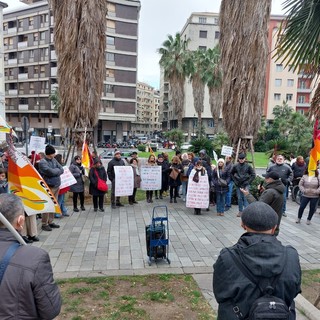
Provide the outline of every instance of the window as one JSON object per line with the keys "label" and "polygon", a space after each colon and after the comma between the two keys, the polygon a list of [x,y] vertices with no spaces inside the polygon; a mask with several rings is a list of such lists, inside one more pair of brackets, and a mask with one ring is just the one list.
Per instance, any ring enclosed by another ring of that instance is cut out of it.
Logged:
{"label": "window", "polygon": [[300,80],[299,87],[301,89],[306,89],[306,81],[302,80]]}
{"label": "window", "polygon": [[199,46],[199,50],[202,50],[204,51],[208,48],[205,46]]}
{"label": "window", "polygon": [[18,58],[19,60],[23,59],[24,55],[24,51],[19,51],[18,54]]}
{"label": "window", "polygon": [[115,43],[115,38],[113,37],[107,36],[107,45],[114,45]]}
{"label": "window", "polygon": [[44,14],[40,16],[40,22],[41,24],[49,22],[48,21],[48,14]]}
{"label": "window", "polygon": [[112,20],[107,19],[107,28],[115,29],[115,22],[116,21]]}
{"label": "window", "polygon": [[275,85],[276,87],[280,87],[282,84],[282,79],[275,79]]}
{"label": "window", "polygon": [[108,14],[111,13],[115,13],[115,4],[111,3],[108,1],[107,4],[107,10]]}
{"label": "window", "polygon": [[46,32],[44,31],[45,32],[40,32],[40,40],[45,40],[46,36]]}
{"label": "window", "polygon": [[305,103],[305,96],[301,95],[299,96],[298,97],[298,103]]}
{"label": "window", "polygon": [[279,101],[281,98],[281,94],[277,93],[274,94],[274,99],[275,101]]}
{"label": "window", "polygon": [[199,23],[202,24],[206,24],[207,22],[207,18],[205,17],[199,17]]}
{"label": "window", "polygon": [[29,17],[29,18],[28,22],[29,26],[30,27],[34,25],[34,21],[33,17]]}
{"label": "window", "polygon": [[34,50],[29,50],[29,59],[33,59],[34,57]]}
{"label": "window", "polygon": [[200,30],[199,33],[199,37],[202,38],[207,38],[207,31],[203,30]]}
{"label": "window", "polygon": [[115,61],[115,57],[114,53],[107,53],[106,56],[106,60],[109,61]]}
{"label": "window", "polygon": [[114,85],[107,84],[106,87],[106,93],[114,93]]}
{"label": "window", "polygon": [[107,69],[106,72],[106,77],[110,78],[114,78],[114,70],[111,69]]}
{"label": "window", "polygon": [[214,24],[217,25],[219,24],[219,18],[214,18]]}
{"label": "window", "polygon": [[289,87],[293,87],[294,83],[294,79],[287,79],[287,86]]}
{"label": "window", "polygon": [[19,104],[27,105],[28,103],[28,98],[19,98]]}
{"label": "window", "polygon": [[213,119],[209,119],[208,122],[208,126],[209,128],[213,128],[214,126],[214,120]]}
{"label": "window", "polygon": [[215,31],[215,39],[219,39],[220,37],[220,32],[219,31]]}
{"label": "window", "polygon": [[293,95],[291,94],[286,94],[286,101],[292,101]]}
{"label": "window", "polygon": [[23,27],[23,20],[18,20],[18,27],[21,28]]}
{"label": "window", "polygon": [[33,34],[33,40],[34,42],[39,40],[39,36],[38,32],[37,32]]}
{"label": "window", "polygon": [[276,64],[276,72],[282,72],[283,70],[283,65],[281,64]]}

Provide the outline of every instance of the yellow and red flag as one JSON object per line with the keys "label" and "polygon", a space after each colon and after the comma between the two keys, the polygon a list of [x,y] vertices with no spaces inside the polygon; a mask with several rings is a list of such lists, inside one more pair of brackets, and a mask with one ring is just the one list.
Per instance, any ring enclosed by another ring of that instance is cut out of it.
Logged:
{"label": "yellow and red flag", "polygon": [[315,171],[317,168],[317,162],[320,158],[320,131],[318,128],[318,120],[315,121],[313,136],[313,141],[312,148],[310,152],[309,163],[308,168],[309,176],[313,176]]}
{"label": "yellow and red flag", "polygon": [[88,173],[91,166],[91,163],[90,158],[91,158],[89,149],[87,144],[85,140],[83,143],[82,150],[82,164],[85,169],[86,174],[88,177]]}
{"label": "yellow and red flag", "polygon": [[9,192],[15,194],[21,198],[26,214],[30,216],[35,214],[48,212],[61,213],[61,211],[57,200],[54,196],[50,189],[37,171],[32,165],[27,157],[21,153],[8,141],[9,145],[8,153],[9,157],[8,174],[8,178]]}

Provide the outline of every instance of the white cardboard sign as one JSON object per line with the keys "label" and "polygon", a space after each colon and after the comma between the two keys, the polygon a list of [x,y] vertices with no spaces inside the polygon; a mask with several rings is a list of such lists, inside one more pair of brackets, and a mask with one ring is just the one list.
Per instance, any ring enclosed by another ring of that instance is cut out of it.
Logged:
{"label": "white cardboard sign", "polygon": [[141,180],[141,185],[140,189],[145,190],[160,190],[162,186],[162,175],[161,171],[162,167],[160,166],[143,166],[140,168]]}
{"label": "white cardboard sign", "polygon": [[193,177],[195,173],[195,170],[193,169],[190,174],[188,181],[188,190],[186,200],[186,207],[191,208],[208,208],[209,206],[209,182],[207,174],[203,176],[202,177],[200,173],[199,175],[199,182],[197,183],[193,181]]}
{"label": "white cardboard sign", "polygon": [[30,137],[30,141],[29,150],[32,151],[38,151],[43,152],[45,149],[45,137],[33,136]]}
{"label": "white cardboard sign", "polygon": [[77,183],[76,179],[75,178],[67,166],[64,166],[63,169],[64,169],[64,173],[60,176],[61,182],[60,189],[62,189]]}
{"label": "white cardboard sign", "polygon": [[133,174],[133,170],[131,166],[114,166],[115,174],[115,196],[129,196],[133,194],[134,182]]}
{"label": "white cardboard sign", "polygon": [[234,147],[223,145],[222,148],[221,155],[226,156],[232,156],[233,148]]}

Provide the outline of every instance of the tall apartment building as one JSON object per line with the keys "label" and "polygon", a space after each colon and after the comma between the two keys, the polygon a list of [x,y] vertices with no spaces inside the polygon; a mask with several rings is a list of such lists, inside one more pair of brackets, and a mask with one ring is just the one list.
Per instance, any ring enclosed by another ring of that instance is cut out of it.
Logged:
{"label": "tall apartment building", "polygon": [[[273,57],[277,38],[277,32],[281,22],[286,16],[272,15],[269,24],[269,44],[270,52],[267,65],[266,93],[263,107],[263,113],[268,121],[273,119],[273,108],[277,105],[281,105],[285,101],[295,110],[304,114],[308,109],[312,98],[315,79],[309,77],[305,74],[298,74],[291,71]],[[215,13],[206,13],[192,13],[182,30],[181,35],[186,39],[190,39],[188,49],[192,50],[212,48],[218,43],[220,31],[218,23],[219,15]],[[163,130],[169,130],[177,126],[177,118],[173,111],[171,103],[169,83],[165,81],[163,72],[161,70],[160,79],[160,108],[162,116],[161,119]],[[185,140],[189,141],[195,134],[197,126],[197,118],[193,103],[193,97],[191,85],[186,79],[185,88],[185,99],[182,128],[185,136]],[[205,128],[206,135],[209,139],[213,133],[213,127],[219,124],[213,122],[212,116],[210,111],[208,93],[206,88],[204,104],[204,111],[202,114],[203,123]]]}
{"label": "tall apartment building", "polygon": [[137,82],[137,108],[136,121],[132,123],[132,132],[134,136],[138,135],[142,135],[151,136],[157,131],[161,130],[161,125],[159,121],[159,103],[160,99],[159,92],[151,86],[147,84],[142,82]]}
{"label": "tall apartment building", "polygon": [[[4,16],[3,26],[4,32],[4,47],[6,112],[7,120],[17,131],[21,131],[21,117],[27,116],[31,127],[36,135],[46,136],[49,142],[59,143],[60,129],[58,115],[48,96],[58,87],[57,78],[57,60],[54,48],[54,39],[53,34],[54,20],[47,1],[23,0],[29,7],[7,11]],[[104,90],[101,100],[101,110],[99,114],[99,121],[95,129],[95,141],[121,140],[130,135],[131,122],[135,120],[136,106],[137,58],[138,25],[140,6],[140,0],[108,0],[108,7],[106,35],[107,39],[106,54],[106,78],[104,82]]]}

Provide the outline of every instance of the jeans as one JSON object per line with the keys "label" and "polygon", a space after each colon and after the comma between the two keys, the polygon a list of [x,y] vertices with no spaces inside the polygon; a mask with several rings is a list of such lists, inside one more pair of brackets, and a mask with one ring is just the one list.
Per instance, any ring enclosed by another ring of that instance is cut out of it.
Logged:
{"label": "jeans", "polygon": [[216,203],[217,213],[224,213],[225,209],[225,201],[227,192],[216,192]]}
{"label": "jeans", "polygon": [[58,195],[58,203],[60,207],[61,211],[62,214],[66,214],[68,210],[67,209],[65,205],[65,193],[63,194]]}
{"label": "jeans", "polygon": [[311,198],[303,196],[301,196],[301,201],[298,213],[298,217],[300,220],[303,214],[304,210],[310,201],[309,209],[308,220],[311,220],[314,213],[315,213],[317,206],[319,198]]}
{"label": "jeans", "polygon": [[187,189],[187,187],[188,181],[182,181],[182,195],[183,199],[186,199]]}
{"label": "jeans", "polygon": [[231,204],[232,194],[234,182],[231,180],[229,183],[228,187],[228,191],[226,195],[226,199],[225,203],[226,202],[225,206],[227,207],[231,207]]}
{"label": "jeans", "polygon": [[[248,202],[245,196],[240,190],[241,189],[237,187],[236,189],[237,193],[238,202],[239,212],[242,212],[244,208],[248,206]],[[247,186],[244,188],[242,189],[249,190],[249,186]]]}
{"label": "jeans", "polygon": [[284,200],[283,205],[283,212],[286,212],[286,204],[287,198],[288,186],[285,186],[285,188],[283,196]]}

